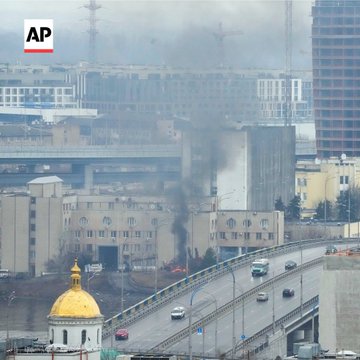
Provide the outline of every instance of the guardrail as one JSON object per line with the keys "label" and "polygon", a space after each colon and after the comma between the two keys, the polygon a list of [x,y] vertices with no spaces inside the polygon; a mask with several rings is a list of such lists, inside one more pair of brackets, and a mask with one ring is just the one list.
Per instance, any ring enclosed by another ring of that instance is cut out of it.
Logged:
{"label": "guardrail", "polygon": [[[300,306],[290,312],[281,318],[275,321],[275,328],[280,328],[288,321],[292,318],[299,315],[302,311],[306,310],[313,309],[314,305],[318,303],[319,298],[320,297],[316,296],[304,303],[302,307]],[[250,337],[237,343],[235,347],[235,353],[240,350],[244,350],[252,343],[260,338],[265,336],[273,331],[273,325],[271,324],[261,330],[257,333]],[[267,341],[262,342],[257,346],[250,351],[242,354],[241,359],[245,358],[250,353],[256,353],[265,349],[268,345],[268,339]],[[225,352],[225,358],[232,355],[232,349]]]}
{"label": "guardrail", "polygon": [[[126,327],[154,312],[162,306],[168,303],[175,298],[189,292],[198,286],[209,281],[211,279],[216,279],[224,275],[229,273],[229,266],[234,270],[247,266],[256,258],[262,257],[271,258],[286,253],[297,251],[303,249],[326,245],[335,243],[333,239],[329,240],[321,239],[310,239],[262,249],[230,259],[210,267],[183,279],[167,287],[138,303],[109,319],[104,322],[103,333],[103,338],[107,337],[120,327]],[[343,243],[357,242],[357,239],[349,240],[343,239]]]}
{"label": "guardrail", "polygon": [[[317,258],[296,268],[296,269],[286,272],[276,276],[253,288],[247,291],[235,298],[235,305],[239,304],[244,300],[256,294],[261,290],[272,285],[274,283],[282,280],[304,270],[317,266],[322,263],[322,258]],[[198,320],[192,324],[191,332],[194,333],[199,327],[203,327],[214,320],[216,317],[219,318],[223,315],[231,311],[233,306],[233,301],[231,300],[216,310],[210,313],[201,319]],[[162,351],[189,336],[189,327],[186,327],[177,333],[153,347],[150,351],[156,351],[154,350]]]}

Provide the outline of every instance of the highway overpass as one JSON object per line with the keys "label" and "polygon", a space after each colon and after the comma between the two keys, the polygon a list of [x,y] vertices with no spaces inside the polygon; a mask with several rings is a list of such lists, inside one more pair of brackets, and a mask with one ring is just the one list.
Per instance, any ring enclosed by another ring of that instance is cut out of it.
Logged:
{"label": "highway overpass", "polygon": [[[264,249],[259,252],[236,258],[204,271],[193,278],[185,279],[147,299],[106,322],[103,343],[105,347],[116,347],[126,352],[140,352],[171,353],[187,355],[191,354],[208,358],[225,354],[230,358],[232,349],[236,349],[236,357],[240,357],[249,349],[253,350],[269,344],[269,339],[281,331],[281,337],[278,355],[283,356],[286,351],[286,334],[302,324],[304,318],[309,320],[317,314],[319,285],[322,268],[322,260],[326,246],[330,242],[312,240],[294,244],[287,244],[273,249]],[[270,271],[265,277],[253,278],[250,273],[250,264],[255,257],[268,257],[270,261]],[[109,335],[119,327],[128,327],[130,335],[127,341],[116,341]],[[170,313],[174,306],[184,306],[188,312],[184,320],[171,320]],[[256,302],[256,295],[260,290],[267,291],[269,295],[269,301],[262,303]],[[295,296],[291,298],[282,298],[282,290],[287,287],[295,288]],[[284,262],[291,259],[298,263],[298,268],[285,272]],[[199,329],[206,331],[199,336]],[[189,333],[193,334],[189,342]],[[235,295],[233,302],[233,290]]]}
{"label": "highway overpass", "polygon": [[[65,183],[77,188],[85,185],[90,186],[94,184],[123,183],[145,181],[180,181],[181,173],[182,154],[180,145],[130,145],[122,146],[40,146],[9,146],[3,147],[0,153],[0,186],[23,186],[28,182],[38,177],[56,175],[63,179]],[[67,170],[58,170],[58,164],[69,166]]]}

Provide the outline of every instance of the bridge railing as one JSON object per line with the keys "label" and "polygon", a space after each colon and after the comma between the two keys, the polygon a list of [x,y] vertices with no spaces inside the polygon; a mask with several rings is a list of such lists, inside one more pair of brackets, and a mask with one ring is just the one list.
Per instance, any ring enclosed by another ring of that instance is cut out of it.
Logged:
{"label": "bridge railing", "polygon": [[[313,311],[314,305],[318,304],[319,298],[320,297],[316,296],[311,299],[307,301],[301,306],[298,307],[279,319],[275,321],[275,329],[279,329],[282,327],[284,327],[287,322],[295,317],[298,317],[304,311]],[[273,325],[271,324],[252,336],[244,340],[238,341],[235,347],[235,351],[244,350],[257,340],[266,338],[267,335],[273,332]],[[268,341],[269,340],[265,339],[265,341],[260,341],[257,346],[253,347],[250,353],[257,353],[261,350],[265,349],[268,345]],[[232,349],[226,352],[225,359],[232,354]],[[247,352],[243,352],[243,354],[240,359],[246,358],[249,354]]]}
{"label": "bridge railing", "polygon": [[103,339],[111,334],[119,327],[126,327],[155,311],[160,307],[177,297],[189,292],[194,288],[213,279],[218,278],[229,272],[229,265],[233,270],[250,265],[254,259],[263,257],[270,258],[282,254],[322,245],[333,244],[335,240],[315,239],[311,239],[284,244],[268,248],[264,248],[250,253],[241,255],[225,261],[198,272],[175,283],[167,287],[138,303],[109,319],[105,321],[103,329]]}
{"label": "bridge railing", "polygon": [[[268,287],[272,286],[273,283],[280,281],[295,274],[310,268],[317,266],[322,263],[322,258],[317,258],[300,266],[295,269],[291,271],[285,272],[272,278],[257,286],[247,291],[235,298],[235,305],[242,303],[246,299],[256,294],[260,291]],[[216,317],[219,318],[225,314],[231,311],[233,307],[233,302],[232,300],[192,324],[191,332],[194,334],[199,327],[203,327],[213,321]],[[154,351],[156,350],[161,352],[163,350],[170,347],[185,338],[189,335],[189,327],[186,327],[162,342],[153,347],[150,351]],[[304,302],[303,307],[304,309],[307,305]],[[285,316],[281,319],[285,320]],[[271,327],[272,330],[272,324]]]}

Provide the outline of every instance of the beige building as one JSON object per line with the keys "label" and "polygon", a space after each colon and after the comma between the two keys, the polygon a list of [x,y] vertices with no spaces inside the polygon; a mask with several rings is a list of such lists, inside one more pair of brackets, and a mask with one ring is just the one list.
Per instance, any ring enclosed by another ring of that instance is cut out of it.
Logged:
{"label": "beige building", "polygon": [[[25,272],[37,277],[47,270],[47,263],[58,255],[72,252],[90,255],[94,262],[101,262],[108,270],[116,270],[120,267],[154,270],[155,266],[160,267],[174,259],[181,263],[185,261],[186,254],[203,256],[209,247],[217,251],[221,260],[240,254],[245,249],[268,247],[283,243],[284,223],[283,214],[279,212],[255,212],[236,210],[222,210],[216,207],[219,202],[216,197],[205,197],[179,206],[169,197],[126,196],[117,194],[99,195],[91,195],[63,193],[61,179],[55,176],[36,178],[28,184],[28,193],[1,194],[1,257],[0,267],[9,269],[13,273]],[[179,209],[184,209],[183,215]]]}
{"label": "beige building", "polygon": [[347,190],[351,187],[360,185],[360,159],[354,158],[344,158],[343,160],[338,158],[331,158],[327,160],[305,161],[298,161],[296,168],[296,194],[301,197],[302,211],[302,218],[312,217],[318,204],[325,201],[335,202],[340,193]]}

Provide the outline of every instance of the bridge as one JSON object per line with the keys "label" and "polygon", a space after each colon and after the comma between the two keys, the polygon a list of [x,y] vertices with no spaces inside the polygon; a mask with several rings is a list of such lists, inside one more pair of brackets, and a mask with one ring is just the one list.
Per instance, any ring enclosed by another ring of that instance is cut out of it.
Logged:
{"label": "bridge", "polygon": [[[169,353],[187,356],[214,358],[222,354],[227,357],[242,358],[249,352],[273,351],[273,359],[278,355],[283,356],[286,351],[287,335],[291,333],[309,321],[313,322],[318,312],[318,291],[323,258],[326,246],[334,242],[322,240],[310,240],[287,244],[268,249],[262,249],[254,253],[243,255],[202,271],[178,282],[137,304],[105,322],[103,334],[104,338],[103,342],[104,346],[115,347],[129,353]],[[270,258],[270,271],[266,276],[253,278],[250,273],[250,265],[253,260],[260,257]],[[181,320],[171,320],[170,313],[174,306],[184,306],[186,310],[186,318]],[[127,327],[129,331],[129,340],[115,342],[112,334],[120,327]],[[295,270],[284,271],[284,262],[291,259],[300,264]],[[269,301],[262,303],[256,301],[256,296],[259,291],[269,292]],[[282,298],[282,290],[287,287],[295,288],[295,296],[290,298]],[[314,336],[311,327],[306,333],[309,340]],[[345,246],[350,240],[339,246]]]}
{"label": "bridge", "polygon": [[[119,182],[125,183],[134,181],[159,180],[178,180],[181,172],[182,151],[180,145],[128,145],[124,146],[76,146],[11,146],[1,147],[0,156],[0,165],[3,169],[0,173],[0,186],[23,185],[37,177],[56,175],[62,178],[66,184],[70,184],[74,187],[81,187],[85,185],[92,186],[92,184]],[[63,170],[56,168],[59,164],[68,165],[68,170]],[[38,166],[49,169],[37,171]]]}

